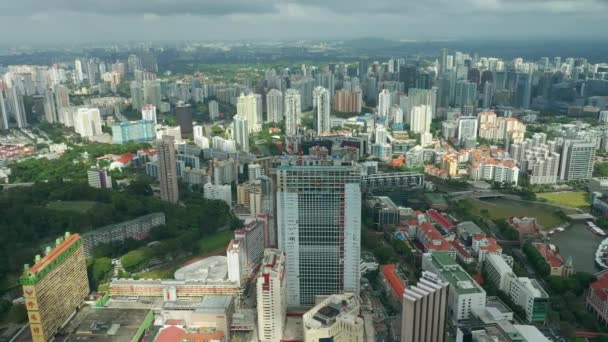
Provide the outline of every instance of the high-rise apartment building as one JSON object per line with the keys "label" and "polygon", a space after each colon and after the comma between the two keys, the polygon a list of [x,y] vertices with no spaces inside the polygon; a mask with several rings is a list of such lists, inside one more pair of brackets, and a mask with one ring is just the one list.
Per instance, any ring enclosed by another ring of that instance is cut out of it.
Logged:
{"label": "high-rise apartment building", "polygon": [[402,306],[401,342],[443,342],[445,339],[447,320],[448,293],[449,284],[443,281],[436,275],[430,272],[423,272],[422,277],[415,286],[408,286],[404,292]]}
{"label": "high-rise apartment building", "polygon": [[161,81],[156,79],[152,80],[143,80],[143,100],[145,104],[152,104],[159,108],[161,107],[162,98],[161,85]]}
{"label": "high-rise apartment building", "polygon": [[361,112],[362,104],[362,94],[360,88],[357,88],[351,91],[340,90],[335,93],[334,106],[334,110],[338,112],[353,113],[357,113]]}
{"label": "high-rise apartment building", "polygon": [[7,129],[9,128],[9,124],[8,115],[9,115],[6,102],[5,103],[4,92],[5,88],[6,90],[4,83],[0,82],[0,129]]}
{"label": "high-rise apartment building", "polygon": [[261,102],[258,106],[258,97],[256,94],[250,93],[247,95],[241,93],[240,97],[237,100],[237,115],[247,120],[250,133],[251,132],[259,132],[262,126],[261,115],[258,111],[261,107]]}
{"label": "high-rise apartment building", "polygon": [[23,294],[27,311],[33,342],[44,342],[52,340],[60,328],[72,314],[76,311],[86,298],[89,293],[89,287],[85,257],[82,243],[79,235],[66,233],[64,238],[56,240],[54,248],[47,247],[43,257],[36,255],[34,266],[25,265],[20,282],[23,287]]}
{"label": "high-rise apartment building", "polygon": [[292,136],[296,134],[298,128],[301,124],[301,119],[302,115],[301,110],[301,99],[300,92],[295,89],[288,89],[285,94],[284,106],[285,114],[285,122],[286,130],[285,135]]}
{"label": "high-rise apartment building", "polygon": [[467,140],[477,140],[478,122],[478,118],[474,116],[463,116],[458,119],[458,139],[461,143]]}
{"label": "high-rise apartment building", "polygon": [[174,142],[174,137],[170,136],[163,136],[161,140],[159,140],[156,146],[156,151],[158,156],[159,176],[161,200],[173,203],[177,203],[179,199],[177,176],[176,157]]}
{"label": "high-rise apartment building", "polygon": [[100,112],[98,108],[94,108],[80,107],[77,111],[73,117],[73,125],[76,133],[80,134],[83,137],[90,137],[102,134],[101,121],[101,117]]}
{"label": "high-rise apartment building", "polygon": [[390,107],[391,107],[392,103],[392,96],[393,94],[387,89],[383,89],[378,95],[378,116],[380,117],[384,117],[388,116]]}
{"label": "high-rise apartment building", "polygon": [[288,298],[290,306],[313,305],[317,296],[334,294],[344,291],[359,292],[359,273],[361,209],[360,169],[358,166],[306,165],[306,161],[294,159],[277,168],[277,221],[279,240],[279,248],[285,251],[288,263],[287,268]]}
{"label": "high-rise apartment building", "polygon": [[262,264],[257,281],[257,287],[258,335],[260,342],[282,342],[283,332],[285,326],[287,302],[285,259],[285,255],[282,251],[274,249],[265,249]]}
{"label": "high-rise apartment building", "polygon": [[209,115],[211,120],[215,120],[219,118],[219,105],[217,101],[213,100],[212,100],[208,102]]}
{"label": "high-rise apartment building", "polygon": [[316,87],[313,92],[313,103],[314,108],[313,115],[314,117],[313,122],[315,130],[319,134],[330,131],[330,109],[331,111],[330,102],[330,94],[328,90],[322,87]]}
{"label": "high-rise apartment building", "polygon": [[283,120],[283,95],[281,91],[276,89],[272,89],[266,94],[267,116],[267,122],[273,122],[278,123]]}
{"label": "high-rise apartment building", "polygon": [[456,107],[463,109],[466,105],[474,108],[477,106],[477,84],[469,81],[461,80],[456,83],[455,92],[456,92],[455,99],[455,103]]}
{"label": "high-rise apartment building", "polygon": [[248,123],[247,119],[243,118],[239,115],[235,115],[233,119],[233,131],[234,139],[238,145],[241,151],[249,152],[249,134]]}
{"label": "high-rise apartment building", "polygon": [[74,83],[79,84],[81,84],[83,81],[84,77],[83,73],[82,62],[78,59],[76,59],[74,65],[75,65],[74,74]]}
{"label": "high-rise apartment building", "polygon": [[105,169],[100,169],[93,167],[87,171],[88,183],[91,187],[102,189],[112,189],[112,178]]}
{"label": "high-rise apartment building", "polygon": [[432,119],[432,111],[430,106],[426,105],[419,105],[411,108],[410,123],[410,129],[412,132],[420,134],[430,132],[430,130]]}
{"label": "high-rise apartment building", "polygon": [[142,120],[152,121],[156,126],[157,124],[157,113],[156,106],[152,104],[147,104],[145,105],[144,105],[141,111],[142,115]]}

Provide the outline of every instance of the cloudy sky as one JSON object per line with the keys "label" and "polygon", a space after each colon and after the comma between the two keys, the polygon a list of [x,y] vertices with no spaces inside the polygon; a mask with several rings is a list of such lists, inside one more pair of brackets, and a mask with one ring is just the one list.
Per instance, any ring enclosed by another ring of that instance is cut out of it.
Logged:
{"label": "cloudy sky", "polygon": [[206,40],[277,39],[379,37],[414,40],[480,38],[577,37],[586,38],[605,38],[608,31],[608,0],[348,0],[0,0],[0,28],[3,32],[0,43],[83,42],[130,40]]}

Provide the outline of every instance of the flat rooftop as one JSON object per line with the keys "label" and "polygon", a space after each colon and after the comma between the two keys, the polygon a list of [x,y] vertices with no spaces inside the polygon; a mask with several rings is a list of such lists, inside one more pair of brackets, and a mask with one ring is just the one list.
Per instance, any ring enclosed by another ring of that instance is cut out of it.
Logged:
{"label": "flat rooftop", "polygon": [[100,308],[84,307],[67,325],[62,331],[62,334],[55,340],[62,341],[83,341],[90,342],[99,341],[128,342],[132,341],[137,332],[151,310],[141,309],[118,309]]}
{"label": "flat rooftop", "polygon": [[183,267],[177,270],[174,275],[176,280],[196,281],[205,282],[217,282],[226,280],[228,271],[227,257],[223,256],[212,256]]}
{"label": "flat rooftop", "polygon": [[460,294],[467,294],[484,292],[483,290],[467,272],[446,252],[439,251],[431,253],[431,260],[440,273],[442,278],[450,284],[452,288]]}

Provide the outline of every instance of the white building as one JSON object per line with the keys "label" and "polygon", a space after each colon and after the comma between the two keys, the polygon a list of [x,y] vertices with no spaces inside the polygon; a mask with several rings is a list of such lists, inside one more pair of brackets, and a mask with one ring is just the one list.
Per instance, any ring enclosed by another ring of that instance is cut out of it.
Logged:
{"label": "white building", "polygon": [[262,123],[261,119],[262,113],[257,113],[261,108],[262,102],[258,103],[258,94],[249,93],[248,95],[241,93],[240,97],[237,100],[237,115],[247,120],[249,132],[259,132],[262,127]]}
{"label": "white building", "polygon": [[232,207],[232,195],[231,186],[227,184],[225,185],[218,185],[210,183],[204,184],[204,198],[212,200],[219,200],[223,201],[230,207]]}
{"label": "white building", "polygon": [[218,136],[214,136],[212,139],[212,148],[215,149],[225,152],[229,153],[233,153],[237,152],[236,141],[228,139],[225,139]]}
{"label": "white building", "polygon": [[210,100],[208,104],[209,114],[210,118],[212,121],[218,119],[219,115],[219,105],[217,101],[213,100]]}
{"label": "white building", "polygon": [[473,116],[464,116],[459,118],[458,125],[458,139],[460,143],[466,140],[477,140],[478,124],[478,118]]}
{"label": "white building", "polygon": [[89,186],[100,189],[112,189],[112,177],[108,174],[107,170],[102,169],[98,169],[93,167],[87,171],[87,174]]}
{"label": "white building", "polygon": [[294,89],[288,89],[285,94],[284,108],[285,112],[285,122],[286,130],[285,135],[292,136],[296,134],[298,128],[301,124],[301,119],[302,115],[301,110],[301,96],[298,90]]}
{"label": "white building", "polygon": [[193,127],[193,133],[194,143],[199,147],[203,149],[208,149],[210,146],[209,140],[208,138],[204,136],[203,130],[203,126],[199,125],[197,125]]}
{"label": "white building", "polygon": [[330,296],[304,314],[303,318],[304,342],[319,342],[323,341],[344,342],[356,342],[363,341],[364,337],[364,320],[359,316],[360,312],[360,306],[358,296],[352,293],[346,293],[342,294],[335,294]]}
{"label": "white building", "polygon": [[234,139],[239,147],[241,151],[249,152],[249,137],[248,120],[238,115],[233,118],[233,131]]}
{"label": "white building", "polygon": [[91,137],[102,134],[101,123],[101,117],[100,112],[98,108],[94,108],[80,107],[76,113],[73,119],[74,127],[75,131],[83,137]]}
{"label": "white building", "polygon": [[608,111],[600,111],[598,119],[598,121],[604,123],[608,123]]}
{"label": "white building", "polygon": [[410,131],[421,134],[422,133],[430,132],[430,130],[432,119],[432,110],[431,106],[425,105],[420,105],[412,108],[410,118]]}
{"label": "white building", "polygon": [[281,91],[276,89],[272,89],[266,94],[267,116],[267,122],[273,122],[278,123],[283,120],[283,95]]}
{"label": "white building", "polygon": [[486,302],[486,293],[484,289],[450,256],[449,252],[439,251],[434,252],[424,253],[422,261],[422,270],[429,271],[437,275],[444,281],[449,283],[449,297],[448,312],[452,320],[456,322],[463,320],[468,319],[473,309],[484,309]]}
{"label": "white building", "polygon": [[227,256],[228,268],[228,280],[236,283],[240,286],[244,282],[245,270],[245,258],[244,251],[242,247],[242,241],[233,239],[229,243],[226,252]]}
{"label": "white building", "polygon": [[314,121],[315,127],[317,134],[319,134],[330,131],[330,113],[331,109],[330,98],[330,92],[326,88],[320,87],[316,87],[313,92],[314,117]]}
{"label": "white building", "polygon": [[261,270],[260,270],[256,285],[258,328],[258,337],[261,342],[278,342],[282,341],[286,319],[287,297],[285,267],[285,255],[282,251],[274,249],[265,249]]}
{"label": "white building", "polygon": [[383,89],[378,95],[378,117],[384,117],[388,116],[390,107],[391,107],[392,101],[392,93],[387,89]]}
{"label": "white building", "polygon": [[153,121],[155,126],[156,124],[157,126],[157,115],[156,106],[152,104],[147,104],[142,107],[142,120]]}

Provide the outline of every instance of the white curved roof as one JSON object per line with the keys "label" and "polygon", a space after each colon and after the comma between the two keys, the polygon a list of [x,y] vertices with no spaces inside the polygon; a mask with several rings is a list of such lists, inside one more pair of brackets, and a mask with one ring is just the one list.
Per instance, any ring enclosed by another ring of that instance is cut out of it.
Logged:
{"label": "white curved roof", "polygon": [[228,270],[227,257],[225,256],[212,256],[183,267],[179,269],[175,272],[174,277],[177,280],[208,282],[218,282],[227,279]]}

